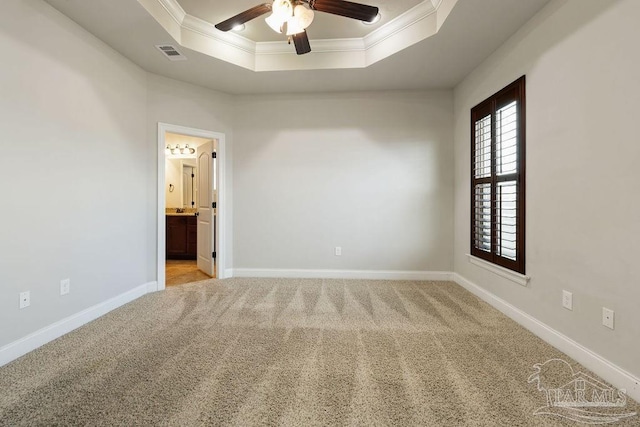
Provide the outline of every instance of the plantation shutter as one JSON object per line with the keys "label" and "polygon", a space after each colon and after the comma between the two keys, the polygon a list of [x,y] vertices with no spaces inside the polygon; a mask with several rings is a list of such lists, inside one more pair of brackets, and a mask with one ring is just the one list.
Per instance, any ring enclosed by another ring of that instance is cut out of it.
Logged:
{"label": "plantation shutter", "polygon": [[472,109],[471,204],[471,253],[475,256],[524,274],[524,169],[525,165],[524,90],[525,79],[523,77]]}

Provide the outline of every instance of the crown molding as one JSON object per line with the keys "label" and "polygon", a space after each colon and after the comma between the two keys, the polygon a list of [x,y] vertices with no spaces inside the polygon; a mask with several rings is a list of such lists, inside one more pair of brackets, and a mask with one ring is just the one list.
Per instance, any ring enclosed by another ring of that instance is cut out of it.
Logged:
{"label": "crown molding", "polygon": [[185,11],[179,3],[175,0],[157,0],[160,5],[165,9],[174,20],[178,24],[182,24],[182,23],[187,15]]}
{"label": "crown molding", "polygon": [[[351,38],[349,39],[323,39],[311,40],[310,42],[315,53],[347,52],[363,52],[366,48],[362,38]],[[286,42],[260,42],[256,43],[256,54],[261,55],[286,54],[296,54],[292,47]]]}
{"label": "crown molding", "polygon": [[387,39],[395,36],[410,27],[417,24],[437,12],[431,1],[423,1],[417,5],[392,20],[386,24],[376,29],[364,37],[365,42],[368,48],[372,47],[382,42]]}
{"label": "crown molding", "polygon": [[[203,36],[221,43],[224,43],[243,51],[255,54],[257,43],[234,32],[224,32],[217,30],[213,24],[196,17],[190,15],[186,15],[182,24],[183,31],[190,32]],[[160,0],[163,1],[176,1],[174,0]]]}
{"label": "crown molding", "polygon": [[323,39],[311,39],[312,52],[299,57],[287,42],[256,42],[233,32],[220,32],[213,24],[186,13],[177,0],[138,0],[148,13],[182,46],[213,57],[257,72],[268,71],[363,68],[373,64],[437,33],[451,10],[458,0],[426,0],[361,38]]}

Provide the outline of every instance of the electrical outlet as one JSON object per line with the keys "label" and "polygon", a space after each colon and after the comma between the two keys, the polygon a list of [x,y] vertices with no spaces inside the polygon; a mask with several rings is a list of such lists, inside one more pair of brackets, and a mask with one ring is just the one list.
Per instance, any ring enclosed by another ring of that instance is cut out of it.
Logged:
{"label": "electrical outlet", "polygon": [[572,293],[568,291],[564,290],[563,289],[562,300],[562,304],[565,309],[572,310]]}
{"label": "electrical outlet", "polygon": [[62,279],[60,283],[60,295],[65,295],[69,293],[70,291],[70,279]]}
{"label": "electrical outlet", "polygon": [[26,308],[26,307],[30,306],[30,291],[20,292],[20,298],[19,305],[20,309]]}
{"label": "electrical outlet", "polygon": [[614,311],[610,309],[603,307],[602,312],[602,324],[607,327],[613,330],[614,328]]}
{"label": "electrical outlet", "polygon": [[342,252],[342,251],[341,247],[335,247],[335,255],[337,256],[341,256]]}

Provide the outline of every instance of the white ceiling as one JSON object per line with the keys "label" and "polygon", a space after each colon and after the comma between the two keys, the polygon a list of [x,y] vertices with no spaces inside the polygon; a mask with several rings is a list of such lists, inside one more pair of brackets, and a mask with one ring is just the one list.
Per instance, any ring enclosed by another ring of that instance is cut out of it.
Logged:
{"label": "white ceiling", "polygon": [[[336,70],[311,70],[255,72],[180,46],[136,0],[45,0],[116,50],[149,72],[232,94],[242,94],[379,90],[447,89],[455,86],[485,58],[546,4],[549,0],[459,0],[438,33],[368,67]],[[180,0],[185,10],[216,20],[213,10],[196,5],[207,3],[216,10],[240,12],[254,3],[250,0],[223,0],[203,2],[199,0]],[[336,27],[318,20],[312,24],[314,30],[333,38],[338,31],[359,31],[363,24],[346,18],[330,17],[344,21]],[[187,61],[170,62],[154,47],[160,44],[174,44],[187,57]],[[386,3],[392,4],[393,0],[378,0],[365,3],[379,5],[383,12]],[[401,3],[407,7],[413,2],[406,0]],[[256,30],[252,37],[260,37],[260,31]],[[349,24],[357,29],[346,30]],[[259,18],[254,24],[265,23]]]}

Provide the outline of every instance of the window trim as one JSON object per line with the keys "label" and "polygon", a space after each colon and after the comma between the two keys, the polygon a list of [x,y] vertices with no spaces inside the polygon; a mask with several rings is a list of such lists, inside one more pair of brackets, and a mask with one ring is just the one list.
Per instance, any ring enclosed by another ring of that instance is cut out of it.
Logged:
{"label": "window trim", "polygon": [[530,277],[498,265],[485,260],[474,256],[470,254],[466,254],[469,262],[470,263],[480,268],[482,268],[495,274],[511,281],[524,287],[527,287],[529,282],[531,278]]}
{"label": "window trim", "polygon": [[[526,99],[525,92],[526,80],[523,76],[472,108],[470,114],[471,143],[470,170],[470,254],[488,262],[524,275],[525,267],[526,185]],[[515,180],[517,184],[517,201],[516,208],[518,215],[516,226],[516,259],[514,260],[498,255],[496,250],[497,238],[497,229],[494,225],[497,221],[497,209],[495,209],[496,197],[496,190],[498,183],[506,180]],[[507,176],[498,176],[496,169],[496,140],[495,123],[496,111],[501,107],[514,100],[518,103],[517,114],[517,131],[518,135],[517,146],[517,172]],[[491,183],[491,250],[487,252],[475,247],[475,223],[476,211],[475,186],[482,183]],[[487,114],[491,114],[491,170],[490,177],[476,178],[475,172],[476,133],[475,128],[476,122]]]}

